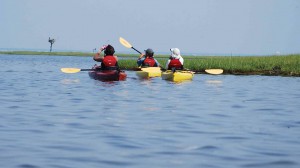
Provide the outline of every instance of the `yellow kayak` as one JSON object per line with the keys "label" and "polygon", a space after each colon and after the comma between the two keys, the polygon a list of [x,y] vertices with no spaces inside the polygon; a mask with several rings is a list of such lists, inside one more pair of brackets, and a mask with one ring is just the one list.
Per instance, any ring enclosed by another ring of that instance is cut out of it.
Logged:
{"label": "yellow kayak", "polygon": [[148,67],[144,68],[140,68],[142,69],[140,71],[136,71],[136,75],[140,78],[145,78],[160,77],[161,75],[161,71],[160,67]]}
{"label": "yellow kayak", "polygon": [[180,70],[173,72],[170,70],[166,70],[168,71],[162,72],[162,79],[175,82],[178,82],[186,80],[192,80],[193,76],[194,76],[194,72],[190,71],[178,71]]}

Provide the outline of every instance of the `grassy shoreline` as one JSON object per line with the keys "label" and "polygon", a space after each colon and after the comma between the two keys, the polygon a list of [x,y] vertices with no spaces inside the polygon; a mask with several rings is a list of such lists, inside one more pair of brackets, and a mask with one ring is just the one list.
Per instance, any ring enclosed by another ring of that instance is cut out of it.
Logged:
{"label": "grassy shoreline", "polygon": [[[185,68],[195,71],[197,73],[205,73],[205,69],[214,69],[219,68],[224,70],[224,74],[243,75],[260,75],[283,76],[291,76],[300,77],[300,54],[291,54],[293,55],[265,56],[193,56],[183,55],[185,62]],[[94,55],[94,53],[75,52],[49,52],[27,51],[0,51],[0,54],[15,55],[42,55],[49,56],[47,55],[58,56],[88,56],[90,57]],[[129,70],[133,70],[136,66],[136,59],[138,56],[138,54],[123,54],[119,53],[115,55],[117,55],[121,58],[129,58],[127,59],[120,59],[119,64],[121,69]],[[155,55],[156,59],[164,66],[169,56],[167,55]]]}

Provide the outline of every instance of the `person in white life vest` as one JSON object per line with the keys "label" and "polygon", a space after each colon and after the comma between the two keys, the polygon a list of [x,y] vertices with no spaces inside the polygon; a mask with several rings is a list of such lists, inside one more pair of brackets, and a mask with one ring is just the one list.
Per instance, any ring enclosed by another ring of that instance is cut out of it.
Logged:
{"label": "person in white life vest", "polygon": [[182,70],[183,68],[184,60],[180,54],[180,50],[177,48],[171,48],[170,51],[171,51],[171,55],[169,59],[166,64],[166,69],[170,70],[174,68],[178,70]]}

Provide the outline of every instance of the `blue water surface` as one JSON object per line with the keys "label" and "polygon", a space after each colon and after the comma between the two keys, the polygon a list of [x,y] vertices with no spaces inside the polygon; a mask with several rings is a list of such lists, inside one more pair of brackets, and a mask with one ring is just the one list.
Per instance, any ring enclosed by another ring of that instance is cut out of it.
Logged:
{"label": "blue water surface", "polygon": [[210,168],[239,167],[252,168],[265,167],[300,167],[300,102],[300,78],[295,77],[214,75],[196,74],[193,80],[180,83],[174,83],[155,78],[148,80],[141,80],[137,78],[134,71],[126,71],[128,76],[126,81],[112,82],[101,82],[89,78],[87,72],[81,72],[74,74],[64,74],[59,69],[63,67],[90,68],[96,63],[89,57],[47,56],[0,55],[0,72],[1,76],[0,85],[0,167],[25,168],[63,168],[126,167],[146,168],[161,167],[206,167]]}

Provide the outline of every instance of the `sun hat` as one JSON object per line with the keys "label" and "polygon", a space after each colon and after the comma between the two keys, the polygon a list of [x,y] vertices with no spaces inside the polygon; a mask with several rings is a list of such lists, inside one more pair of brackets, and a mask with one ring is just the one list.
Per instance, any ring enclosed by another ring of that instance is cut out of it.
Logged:
{"label": "sun hat", "polygon": [[172,48],[170,49],[171,53],[171,56],[174,58],[180,58],[181,57],[180,52],[181,51],[177,48]]}

